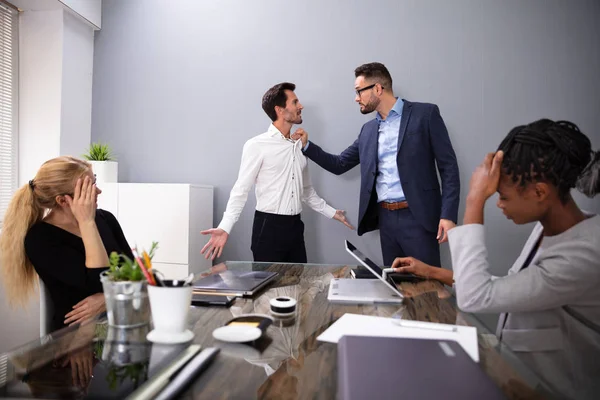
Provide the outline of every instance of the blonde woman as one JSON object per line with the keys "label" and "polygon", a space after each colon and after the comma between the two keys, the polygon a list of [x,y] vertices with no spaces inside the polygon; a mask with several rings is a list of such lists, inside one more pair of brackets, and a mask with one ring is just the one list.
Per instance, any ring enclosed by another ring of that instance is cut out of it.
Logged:
{"label": "blonde woman", "polygon": [[31,181],[17,190],[7,210],[0,238],[0,269],[9,301],[13,304],[25,304],[34,293],[38,274],[49,291],[54,307],[51,329],[56,330],[65,326],[81,322],[106,310],[99,274],[109,265],[108,254],[114,251],[132,256],[131,250],[117,221],[111,213],[97,209],[97,198],[101,191],[96,185],[91,165],[84,161],[71,157],[58,157],[45,162]]}

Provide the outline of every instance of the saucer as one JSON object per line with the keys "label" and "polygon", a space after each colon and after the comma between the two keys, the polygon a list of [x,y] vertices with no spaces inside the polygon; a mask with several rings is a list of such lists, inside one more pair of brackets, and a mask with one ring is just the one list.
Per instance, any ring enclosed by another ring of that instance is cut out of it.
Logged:
{"label": "saucer", "polygon": [[250,342],[256,340],[262,336],[263,331],[257,327],[231,326],[224,326],[218,328],[213,331],[213,337],[218,340],[226,342],[237,343],[243,343]]}
{"label": "saucer", "polygon": [[191,341],[194,337],[194,333],[190,330],[186,330],[180,333],[166,333],[160,332],[155,329],[148,333],[146,337],[149,341],[157,343],[174,344],[178,343],[182,343]]}

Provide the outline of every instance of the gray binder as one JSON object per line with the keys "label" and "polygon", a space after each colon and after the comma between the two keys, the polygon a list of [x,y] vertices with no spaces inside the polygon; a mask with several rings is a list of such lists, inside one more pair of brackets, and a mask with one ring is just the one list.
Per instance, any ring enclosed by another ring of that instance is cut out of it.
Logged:
{"label": "gray binder", "polygon": [[435,340],[398,338],[345,336],[338,342],[338,399],[344,400],[385,399],[506,399],[504,394],[456,342]]}

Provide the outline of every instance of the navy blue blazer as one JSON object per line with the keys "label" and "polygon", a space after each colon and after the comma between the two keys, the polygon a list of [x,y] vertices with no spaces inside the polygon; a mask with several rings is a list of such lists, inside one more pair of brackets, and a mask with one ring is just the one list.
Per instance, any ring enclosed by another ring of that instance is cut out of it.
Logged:
{"label": "navy blue blazer", "polygon": [[[401,184],[411,211],[416,219],[429,231],[437,232],[440,218],[457,221],[460,191],[459,172],[455,153],[437,105],[426,103],[414,103],[403,99],[404,103],[399,133],[397,163]],[[356,141],[339,155],[328,154],[312,141],[304,154],[310,159],[328,171],[338,175],[346,172],[361,163],[361,187],[360,191],[358,235],[378,229],[378,222],[377,196],[375,187],[378,163],[378,120],[374,119],[364,124]],[[441,192],[436,169],[436,163],[441,177]]]}

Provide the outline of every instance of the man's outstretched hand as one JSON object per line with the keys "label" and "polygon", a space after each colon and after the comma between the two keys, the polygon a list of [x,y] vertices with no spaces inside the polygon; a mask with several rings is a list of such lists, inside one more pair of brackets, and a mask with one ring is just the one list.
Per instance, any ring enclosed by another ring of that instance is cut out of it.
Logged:
{"label": "man's outstretched hand", "polygon": [[211,235],[211,237],[207,244],[201,249],[201,254],[205,254],[205,259],[211,258],[212,261],[217,257],[221,256],[223,248],[227,242],[229,234],[222,229],[218,228],[214,228],[202,231],[201,230],[201,234],[206,235]]}
{"label": "man's outstretched hand", "polygon": [[334,219],[342,223],[349,228],[349,229],[354,230],[354,228],[348,221],[345,215],[345,211],[341,210],[337,210],[333,218]]}

